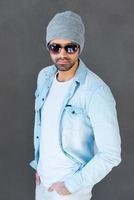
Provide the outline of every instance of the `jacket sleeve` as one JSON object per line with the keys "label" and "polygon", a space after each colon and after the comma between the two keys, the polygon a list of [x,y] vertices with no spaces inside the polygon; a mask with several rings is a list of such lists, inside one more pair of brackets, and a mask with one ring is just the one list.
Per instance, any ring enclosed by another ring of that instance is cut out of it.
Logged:
{"label": "jacket sleeve", "polygon": [[117,118],[116,107],[115,101],[111,92],[108,86],[107,85],[103,85],[97,89],[96,90],[92,96],[91,100],[88,106],[88,114],[90,118],[92,124],[94,135],[95,144],[97,148],[97,151],[94,156],[83,168],[79,170],[71,177],[66,180],[65,179],[65,184],[69,191],[73,193],[83,187],[89,186],[92,189],[93,186],[100,181],[111,171],[113,167],[118,165],[121,161],[121,143]]}
{"label": "jacket sleeve", "polygon": [[[30,163],[30,166],[35,170],[37,170],[37,166],[38,162],[37,164],[38,156],[38,150],[37,145],[38,147],[37,142],[37,133],[36,128],[37,130],[36,126],[37,128],[37,122],[38,118],[37,113],[35,110],[34,123],[34,138],[33,136],[34,140],[33,138],[34,144],[34,161],[33,159]],[[34,92],[35,100],[39,94],[42,83],[42,79],[43,79],[42,77],[45,70],[44,67],[39,73],[37,77],[37,81],[35,93]]]}

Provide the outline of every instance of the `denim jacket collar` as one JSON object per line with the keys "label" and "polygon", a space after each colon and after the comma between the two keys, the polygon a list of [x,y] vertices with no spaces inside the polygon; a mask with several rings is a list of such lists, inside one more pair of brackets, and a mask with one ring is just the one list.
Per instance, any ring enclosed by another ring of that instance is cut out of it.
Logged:
{"label": "denim jacket collar", "polygon": [[[84,81],[86,77],[87,72],[87,68],[81,59],[78,60],[80,60],[78,68],[76,71],[76,73],[74,77],[74,79],[77,83],[82,84]],[[54,65],[52,65],[52,67],[50,71],[45,74],[46,78],[51,79],[53,79],[57,71],[56,66]]]}

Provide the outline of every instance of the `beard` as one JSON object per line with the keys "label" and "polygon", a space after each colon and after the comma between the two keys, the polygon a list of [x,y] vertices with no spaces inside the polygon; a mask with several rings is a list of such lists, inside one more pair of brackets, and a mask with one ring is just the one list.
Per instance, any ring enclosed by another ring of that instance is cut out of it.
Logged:
{"label": "beard", "polygon": [[68,58],[64,58],[64,59],[59,58],[57,59],[54,61],[53,61],[58,71],[68,71],[75,65],[76,61],[73,61],[73,62],[69,59]]}

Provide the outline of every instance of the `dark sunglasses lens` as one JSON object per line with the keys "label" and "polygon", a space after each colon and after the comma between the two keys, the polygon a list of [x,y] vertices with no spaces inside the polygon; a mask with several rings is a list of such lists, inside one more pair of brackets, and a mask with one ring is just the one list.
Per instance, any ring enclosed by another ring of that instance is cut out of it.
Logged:
{"label": "dark sunglasses lens", "polygon": [[66,45],[65,48],[66,52],[70,54],[71,54],[75,53],[78,49],[78,45],[74,44],[69,44],[71,45]]}
{"label": "dark sunglasses lens", "polygon": [[50,52],[51,51],[53,53],[59,53],[61,46],[57,44],[50,44],[48,47]]}
{"label": "dark sunglasses lens", "polygon": [[67,45],[63,47],[59,44],[52,44],[48,45],[48,47],[49,51],[53,53],[53,54],[57,54],[60,53],[61,49],[62,48],[66,49],[65,50],[68,54],[72,54],[76,52],[77,52],[77,51],[79,47],[77,44],[67,44]]}

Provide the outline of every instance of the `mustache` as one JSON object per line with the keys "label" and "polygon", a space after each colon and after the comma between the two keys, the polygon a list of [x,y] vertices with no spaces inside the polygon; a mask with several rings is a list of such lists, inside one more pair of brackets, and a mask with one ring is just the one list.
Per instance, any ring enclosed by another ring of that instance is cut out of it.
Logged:
{"label": "mustache", "polygon": [[69,61],[71,59],[65,58],[57,58],[56,62],[64,60]]}

